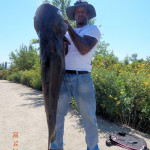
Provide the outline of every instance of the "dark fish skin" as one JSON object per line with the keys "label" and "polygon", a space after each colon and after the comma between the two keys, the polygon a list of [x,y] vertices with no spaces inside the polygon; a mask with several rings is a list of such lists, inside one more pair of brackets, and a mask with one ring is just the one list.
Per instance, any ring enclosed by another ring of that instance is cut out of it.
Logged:
{"label": "dark fish skin", "polygon": [[66,32],[66,26],[61,15],[58,13],[58,9],[54,6],[50,4],[46,3],[41,5],[40,5],[36,12],[36,18],[35,16],[36,25],[38,29],[39,33],[40,45],[40,58],[41,68],[42,84],[42,88],[44,99],[44,103],[47,120],[48,128],[48,146],[49,148],[49,144],[55,140],[55,130],[56,120],[57,104],[59,96],[59,94],[62,82],[64,76],[65,60],[65,52],[63,42],[64,36]]}

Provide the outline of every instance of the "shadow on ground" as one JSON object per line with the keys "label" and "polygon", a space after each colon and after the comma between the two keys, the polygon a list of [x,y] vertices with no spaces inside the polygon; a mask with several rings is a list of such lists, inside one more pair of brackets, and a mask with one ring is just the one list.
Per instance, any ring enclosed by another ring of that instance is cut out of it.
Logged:
{"label": "shadow on ground", "polygon": [[[126,126],[122,126],[113,122],[111,122],[103,118],[104,117],[97,116],[98,131],[100,134],[100,138],[106,138],[110,135],[108,134],[112,134],[118,132],[124,132],[133,134],[137,134],[142,136],[148,139],[150,139],[150,135],[142,133],[131,128]],[[79,122],[77,123],[80,129],[83,128],[83,124],[81,116],[79,112],[75,109],[71,107],[69,111],[71,114],[71,116],[75,116],[79,118]]]}
{"label": "shadow on ground", "polygon": [[[100,138],[108,137],[108,135],[114,133],[118,132],[122,132],[122,131],[127,133],[131,133],[140,135],[148,139],[150,139],[150,135],[146,134],[143,133],[126,126],[122,126],[113,122],[111,122],[99,116],[97,116],[97,118],[98,130],[100,134]],[[22,106],[39,107],[43,105],[44,105],[44,103],[43,96],[41,91],[38,91],[31,89],[31,92],[27,93],[22,93],[19,95],[25,97],[25,101],[26,100],[31,102],[23,104],[20,106]],[[71,115],[72,116],[74,116],[80,119],[79,120],[77,123],[78,125],[78,128],[80,131],[83,130],[83,125],[81,116],[78,110],[72,107],[70,107],[69,111]]]}
{"label": "shadow on ground", "polygon": [[43,105],[44,105],[44,103],[43,96],[41,91],[31,90],[31,92],[27,93],[21,93],[20,96],[23,96],[26,101],[27,99],[28,103],[23,104],[20,106],[26,106],[35,107],[39,107]]}

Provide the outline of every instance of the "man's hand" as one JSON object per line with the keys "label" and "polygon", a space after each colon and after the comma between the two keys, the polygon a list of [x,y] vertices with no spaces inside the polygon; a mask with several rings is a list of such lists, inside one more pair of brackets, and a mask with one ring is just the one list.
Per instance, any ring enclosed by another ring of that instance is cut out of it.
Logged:
{"label": "man's hand", "polygon": [[69,40],[64,36],[63,41],[65,51],[65,55],[67,55],[68,51],[68,45],[71,45]]}
{"label": "man's hand", "polygon": [[71,26],[69,22],[69,21],[64,19],[64,21],[67,27],[67,29],[71,28]]}
{"label": "man's hand", "polygon": [[67,42],[63,42],[65,53],[66,56],[68,52],[68,43]]}

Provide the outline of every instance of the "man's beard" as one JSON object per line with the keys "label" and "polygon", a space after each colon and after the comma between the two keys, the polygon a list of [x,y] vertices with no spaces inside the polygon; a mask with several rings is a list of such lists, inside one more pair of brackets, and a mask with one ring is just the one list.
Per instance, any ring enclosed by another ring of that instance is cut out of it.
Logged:
{"label": "man's beard", "polygon": [[79,25],[81,26],[85,24],[85,22],[78,22],[78,26]]}

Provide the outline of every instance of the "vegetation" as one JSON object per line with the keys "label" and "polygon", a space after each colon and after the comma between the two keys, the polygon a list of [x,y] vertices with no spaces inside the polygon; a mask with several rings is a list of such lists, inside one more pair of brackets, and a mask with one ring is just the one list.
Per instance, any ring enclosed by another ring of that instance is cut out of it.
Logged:
{"label": "vegetation", "polygon": [[0,70],[0,80],[6,80],[8,72],[8,70],[4,69],[2,70]]}
{"label": "vegetation", "polygon": [[[101,42],[98,47],[95,55],[92,62],[93,69],[91,74],[93,79],[96,92],[97,109],[97,113],[106,117],[113,121],[116,121],[139,129],[145,132],[150,132],[150,115],[149,117],[150,111],[150,68],[149,59],[140,61],[138,59],[132,60],[132,55],[128,60],[128,64],[125,57],[124,62],[119,62],[117,57],[113,53],[108,51],[108,44],[104,42]],[[41,83],[40,56],[39,58],[38,50],[31,45],[29,47],[25,46],[21,46],[19,51],[12,52],[10,55],[11,62],[10,69],[4,69],[0,71],[0,79],[5,79],[19,83],[21,83],[39,90],[42,90]],[[76,105],[73,99],[71,104]]]}
{"label": "vegetation", "polygon": [[102,45],[99,45],[97,52],[94,58],[92,66],[93,66],[92,75],[96,92],[97,108],[97,113],[107,117],[108,118],[113,121],[117,121],[123,124],[126,124],[132,127],[138,128],[138,129],[146,132],[150,132],[150,115],[149,117],[150,111],[150,66],[149,62],[144,60],[140,61],[136,59],[132,60],[128,63],[124,62],[119,62],[112,52],[109,52],[104,49],[103,42]]}
{"label": "vegetation", "polygon": [[40,58],[37,52],[37,48],[36,50],[30,43],[30,46],[28,47],[24,45],[21,46],[19,51],[16,50],[15,52],[11,52],[10,57],[11,62],[12,62],[10,67],[14,72],[28,70],[33,69],[37,66],[34,65],[39,64],[39,58]]}
{"label": "vegetation", "polygon": [[0,70],[3,70],[5,68],[5,64],[3,63],[1,63],[0,66]]}
{"label": "vegetation", "polygon": [[39,90],[43,89],[41,87],[41,76],[40,61],[40,57],[38,53],[38,49],[34,48],[32,44],[30,44],[29,47],[22,45],[19,50],[20,51],[16,50],[15,52],[11,52],[10,57],[11,62],[10,69],[6,72],[4,69],[3,72],[0,72],[0,79],[4,79],[6,79],[6,77],[4,78],[4,75],[8,77],[7,78],[7,80],[16,82],[24,84]]}

